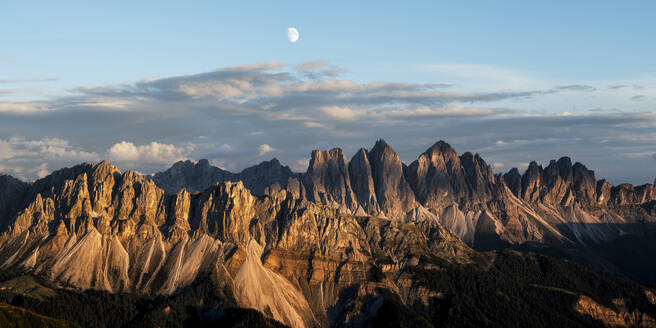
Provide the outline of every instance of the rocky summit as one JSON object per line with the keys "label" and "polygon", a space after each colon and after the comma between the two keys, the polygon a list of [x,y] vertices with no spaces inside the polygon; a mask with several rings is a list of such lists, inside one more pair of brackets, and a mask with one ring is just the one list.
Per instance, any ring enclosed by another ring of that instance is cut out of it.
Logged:
{"label": "rocky summit", "polygon": [[[124,322],[158,326],[163,313],[177,312],[172,318],[211,320],[236,316],[234,308],[251,308],[264,318],[255,320],[265,326],[280,324],[293,327],[392,326],[566,326],[656,326],[656,298],[653,290],[625,278],[631,274],[608,258],[602,261],[605,273],[569,261],[534,253],[522,253],[502,248],[535,245],[599,255],[603,247],[628,236],[649,237],[656,220],[656,188],[653,184],[612,186],[581,164],[564,157],[543,167],[533,161],[522,175],[517,168],[497,176],[479,154],[460,154],[440,140],[406,166],[396,151],[381,139],[369,150],[361,147],[349,161],[341,148],[313,151],[307,172],[295,173],[275,159],[235,173],[211,166],[207,160],[178,162],[166,171],[149,176],[130,171],[122,172],[110,163],[84,164],[59,170],[29,185],[6,175],[0,176],[0,271],[36,276],[56,289],[79,293],[91,290],[140,297],[163,307],[127,316]],[[208,282],[212,297],[197,294],[203,281]],[[193,302],[176,308],[184,295],[196,295]],[[48,310],[47,299],[29,304]],[[518,308],[524,309],[519,317],[512,317]],[[483,248],[498,251],[479,252]]]}

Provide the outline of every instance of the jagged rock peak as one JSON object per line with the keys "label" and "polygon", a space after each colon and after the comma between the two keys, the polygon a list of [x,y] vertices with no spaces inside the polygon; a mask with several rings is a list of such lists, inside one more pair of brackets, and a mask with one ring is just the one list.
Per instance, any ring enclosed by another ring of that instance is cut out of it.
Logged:
{"label": "jagged rock peak", "polygon": [[520,197],[521,189],[521,181],[522,177],[519,172],[518,168],[515,167],[503,175],[503,181],[508,187],[515,196]]}
{"label": "jagged rock peak", "polygon": [[372,171],[372,176],[375,188],[377,199],[381,210],[387,214],[390,218],[396,218],[400,217],[415,207],[416,203],[415,194],[405,178],[404,169],[403,165],[397,152],[382,139],[379,139],[368,155],[368,157]]}
{"label": "jagged rock peak", "polygon": [[346,211],[352,211],[356,209],[357,205],[357,201],[352,190],[348,167],[348,161],[341,148],[334,148],[328,151],[314,150],[312,154],[308,169],[303,178],[303,182],[306,189],[309,200],[332,206],[341,208]]}
{"label": "jagged rock peak", "polygon": [[342,149],[338,147],[331,149],[327,151],[316,149],[312,151],[310,164],[308,169],[312,168],[314,164],[322,163],[327,160],[342,160],[346,161],[346,158]]}
{"label": "jagged rock peak", "polygon": [[364,213],[379,214],[380,210],[376,196],[372,173],[371,165],[365,148],[360,148],[352,158],[348,166],[352,188],[360,205],[361,205]]}
{"label": "jagged rock peak", "polygon": [[256,165],[247,168],[238,173],[242,175],[252,172],[259,171],[283,171],[288,172],[290,175],[292,172],[289,166],[283,165],[280,162],[276,157],[268,161],[264,161]]}
{"label": "jagged rock peak", "polygon": [[427,154],[432,155],[430,154],[450,153],[457,154],[455,150],[446,142],[442,140],[440,140],[434,144],[424,152]]}
{"label": "jagged rock peak", "polygon": [[117,173],[121,173],[121,172],[117,167],[112,164],[104,160],[99,162],[93,166],[93,172],[112,174],[116,172]]}
{"label": "jagged rock peak", "polygon": [[396,153],[388,143],[383,139],[378,139],[380,140],[377,140],[374,146],[371,150],[370,153],[375,153],[391,151],[395,153]]}
{"label": "jagged rock peak", "polygon": [[230,172],[217,167],[212,166],[207,159],[202,159],[195,163],[189,160],[176,162],[173,166],[165,171],[157,173],[152,177],[154,181],[169,194],[176,194],[180,189],[184,187],[190,190],[202,191],[209,187],[215,182],[220,182],[233,179],[234,174]]}
{"label": "jagged rock peak", "polygon": [[300,184],[300,174],[295,173],[287,166],[283,166],[276,157],[268,161],[264,161],[256,165],[247,168],[229,179],[235,181],[239,180],[244,182],[244,185],[255,194],[260,195],[275,193],[281,189],[286,189],[294,194],[298,196],[302,195],[303,191]]}
{"label": "jagged rock peak", "polygon": [[320,169],[326,165],[333,165],[344,166],[348,164],[348,161],[341,148],[333,148],[327,151],[317,149],[312,151],[311,158],[308,168],[308,174],[313,171]]}

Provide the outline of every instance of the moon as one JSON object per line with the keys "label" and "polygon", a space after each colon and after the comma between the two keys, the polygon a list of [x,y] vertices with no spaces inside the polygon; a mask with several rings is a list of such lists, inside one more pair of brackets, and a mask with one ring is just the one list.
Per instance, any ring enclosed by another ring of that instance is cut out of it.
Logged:
{"label": "moon", "polygon": [[293,27],[289,27],[287,31],[287,36],[289,41],[292,43],[296,42],[299,38],[299,33],[297,29]]}

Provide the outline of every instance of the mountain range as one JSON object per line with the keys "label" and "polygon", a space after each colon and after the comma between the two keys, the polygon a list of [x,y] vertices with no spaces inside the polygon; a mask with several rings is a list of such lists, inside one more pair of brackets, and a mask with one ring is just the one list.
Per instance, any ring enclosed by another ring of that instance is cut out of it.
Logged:
{"label": "mountain range", "polygon": [[[459,153],[440,140],[407,166],[387,143],[380,139],[370,150],[362,148],[349,160],[341,149],[313,150],[307,171],[298,174],[274,159],[235,173],[210,165],[207,160],[178,162],[165,171],[149,176],[130,171],[122,172],[110,163],[83,164],[60,170],[29,184],[6,175],[0,176],[0,272],[7,272],[7,281],[26,276],[39,277],[40,285],[59,290],[58,296],[27,302],[29,309],[53,317],[52,302],[67,294],[66,299],[128,295],[122,305],[130,308],[120,325],[172,326],[200,322],[223,322],[240,314],[265,327],[280,324],[294,327],[335,326],[500,326],[656,326],[656,297],[650,285],[656,281],[650,254],[656,254],[652,241],[656,228],[656,185],[612,185],[581,164],[563,156],[543,167],[533,161],[522,175],[517,168],[496,176],[479,154]],[[31,294],[13,289],[0,282],[0,299]],[[95,318],[94,325],[115,326],[119,323]],[[256,314],[240,312],[242,308],[256,309]],[[63,314],[61,318],[75,322],[75,316]],[[193,302],[184,295],[196,295]]]}
{"label": "mountain range", "polygon": [[652,184],[637,186],[626,184],[614,186],[604,180],[596,180],[594,172],[566,157],[551,161],[545,168],[533,161],[522,175],[516,167],[504,174],[494,174],[490,166],[477,154],[466,153],[460,155],[446,143],[440,140],[408,165],[402,163],[398,154],[383,140],[379,140],[369,152],[362,147],[349,161],[340,148],[313,151],[307,172],[301,174],[295,173],[275,159],[246,169],[236,174],[211,166],[207,160],[178,162],[169,169],[153,176],[155,183],[171,195],[181,189],[203,191],[215,182],[240,181],[256,195],[272,195],[284,189],[298,198],[335,208],[341,212],[353,215],[367,215],[405,222],[430,220],[438,222],[471,246],[492,240],[513,243],[535,242],[551,244],[575,244],[584,246],[590,243],[609,241],[626,234],[643,234],[650,231],[652,223],[656,222],[656,186]]}

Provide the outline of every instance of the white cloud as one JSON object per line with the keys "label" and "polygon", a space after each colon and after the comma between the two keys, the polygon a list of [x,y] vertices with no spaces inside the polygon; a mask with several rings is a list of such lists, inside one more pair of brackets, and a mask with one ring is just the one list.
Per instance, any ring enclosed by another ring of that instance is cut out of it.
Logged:
{"label": "white cloud", "polygon": [[321,108],[321,111],[327,116],[339,120],[349,121],[353,120],[357,118],[357,114],[352,109],[348,107],[336,106],[326,106]]}
{"label": "white cloud", "polygon": [[222,67],[218,70],[224,70],[244,72],[259,71],[264,71],[277,70],[281,69],[287,65],[281,62],[269,61],[264,62],[257,62],[259,63],[241,65],[229,67]]}
{"label": "white cloud", "polygon": [[57,168],[69,165],[79,164],[82,162],[93,162],[98,161],[100,157],[97,153],[85,151],[73,145],[67,140],[59,138],[46,138],[34,140],[27,140],[21,137],[14,137],[7,140],[0,140],[0,165],[3,171],[25,180],[31,180],[35,178],[40,178],[48,174],[48,167],[55,167]]}
{"label": "white cloud", "polygon": [[119,163],[131,163],[154,164],[170,164],[177,161],[185,159],[185,154],[188,150],[184,148],[180,148],[170,144],[164,144],[156,142],[152,142],[149,144],[135,146],[132,142],[123,141],[115,144],[108,149],[107,155],[110,159]]}
{"label": "white cloud", "polygon": [[217,150],[221,152],[231,152],[235,151],[235,147],[231,145],[227,144],[221,144],[221,145],[217,147]]}
{"label": "white cloud", "polygon": [[319,123],[314,121],[307,121],[303,123],[303,126],[309,128],[320,128],[324,127],[324,124]]}
{"label": "white cloud", "polygon": [[38,140],[26,140],[20,137],[15,137],[8,140],[0,140],[0,160],[5,160],[19,158],[26,158],[37,157],[42,159],[55,160],[60,160],[93,161],[99,158],[98,154],[76,149],[66,140],[58,138],[46,138]]}
{"label": "white cloud", "polygon": [[505,164],[503,163],[497,162],[493,164],[493,167],[496,168],[501,168],[505,166]]}
{"label": "white cloud", "polygon": [[291,169],[295,172],[305,172],[307,169],[309,165],[310,159],[308,158],[298,159],[292,166]]}
{"label": "white cloud", "polygon": [[49,172],[47,168],[47,163],[43,162],[45,163],[42,163],[38,166],[35,168],[35,172],[39,179],[40,178],[44,178]]}
{"label": "white cloud", "polygon": [[53,109],[49,104],[36,102],[6,101],[8,102],[0,102],[0,113],[12,113],[29,114],[43,112],[53,110]]}
{"label": "white cloud", "polygon": [[267,144],[263,144],[258,147],[258,156],[262,156],[275,150],[276,149]]}
{"label": "white cloud", "polygon": [[388,120],[394,119],[396,120],[406,118],[452,117],[486,116],[490,116],[504,114],[512,112],[511,110],[505,109],[478,108],[474,107],[467,107],[457,104],[458,105],[444,106],[440,107],[422,106],[414,108],[406,108],[402,109],[398,108],[384,109],[375,109],[368,112],[366,116],[371,119]]}
{"label": "white cloud", "polygon": [[109,156],[113,159],[119,161],[134,161],[138,160],[139,156],[140,156],[139,151],[135,145],[130,142],[123,141],[116,144],[111,147],[108,151]]}

